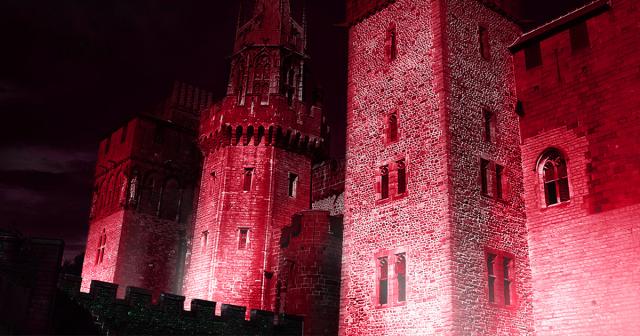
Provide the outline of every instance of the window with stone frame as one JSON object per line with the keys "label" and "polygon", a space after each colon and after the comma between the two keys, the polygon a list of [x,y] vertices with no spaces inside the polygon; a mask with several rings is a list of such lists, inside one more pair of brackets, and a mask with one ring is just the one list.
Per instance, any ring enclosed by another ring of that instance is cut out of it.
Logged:
{"label": "window with stone frame", "polygon": [[561,152],[556,149],[549,149],[541,156],[541,160],[539,162],[539,173],[541,177],[546,205],[549,206],[569,201],[570,197],[568,177],[566,161]]}
{"label": "window with stone frame", "polygon": [[486,253],[487,294],[487,298],[488,302],[498,305],[505,306],[510,306],[514,304],[516,299],[516,293],[515,288],[516,280],[514,256],[509,253],[495,250],[491,250]]}
{"label": "window with stone frame", "polygon": [[376,254],[376,282],[375,305],[380,308],[402,305],[407,301],[407,265],[406,252],[400,248],[395,250],[384,250]]}
{"label": "window with stone frame", "polygon": [[397,35],[396,28],[395,24],[391,24],[388,28],[386,32],[385,41],[385,62],[389,63],[395,60],[397,56]]}
{"label": "window with stone frame", "polygon": [[407,173],[405,161],[404,159],[396,162],[397,182],[397,194],[400,195],[404,194],[407,190]]}
{"label": "window with stone frame", "polygon": [[399,127],[398,118],[398,114],[395,112],[393,112],[388,115],[387,120],[386,134],[387,136],[387,143],[392,143],[397,141],[398,139],[398,125]]}
{"label": "window with stone frame", "polygon": [[288,196],[294,198],[297,196],[298,175],[293,173],[289,173],[288,182]]}
{"label": "window with stone frame", "polygon": [[239,228],[238,231],[238,244],[237,249],[239,250],[243,250],[247,249],[249,242],[249,228]]}
{"label": "window with stone frame", "polygon": [[406,260],[405,253],[399,253],[395,255],[396,258],[395,269],[396,287],[395,285],[396,293],[396,302],[405,302],[406,300]]}
{"label": "window with stone frame", "polygon": [[377,274],[378,280],[377,278],[378,287],[377,285],[378,290],[377,297],[378,305],[386,305],[388,302],[388,276],[389,266],[388,257],[382,257],[378,259],[378,270]]}
{"label": "window with stone frame", "polygon": [[485,142],[493,143],[496,139],[496,115],[487,109],[483,109],[482,114],[483,112],[483,138]]}
{"label": "window with stone frame", "polygon": [[251,191],[253,178],[254,170],[253,168],[244,168],[243,177],[243,191],[247,192]]}
{"label": "window with stone frame", "polygon": [[381,200],[388,199],[389,197],[389,165],[385,165],[379,168],[379,175],[380,180],[379,185],[380,185],[379,189],[380,197]]}
{"label": "window with stone frame", "polygon": [[504,199],[504,181],[505,183],[504,176],[504,169],[503,165],[495,164],[495,195],[496,199]]}
{"label": "window with stone frame", "polygon": [[490,178],[491,162],[485,159],[481,159],[480,162],[481,184],[481,193],[486,196],[491,196],[490,183]]}

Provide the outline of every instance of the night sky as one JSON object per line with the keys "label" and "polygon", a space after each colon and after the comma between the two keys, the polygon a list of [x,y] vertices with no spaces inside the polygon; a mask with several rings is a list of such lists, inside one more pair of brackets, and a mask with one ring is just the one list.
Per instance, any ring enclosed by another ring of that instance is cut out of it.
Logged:
{"label": "night sky", "polygon": [[[224,94],[228,73],[228,57],[231,52],[237,14],[236,1],[196,0],[120,0],[102,1],[80,0],[0,0],[0,114],[3,120],[0,124],[0,227],[18,230],[28,236],[65,239],[67,248],[65,257],[70,258],[83,251],[85,240],[93,174],[98,142],[134,115],[151,109],[166,95],[174,78],[211,90],[217,98]],[[341,24],[344,17],[343,0],[309,0],[309,52],[312,58],[310,82],[324,90],[325,106],[332,129],[332,154],[340,157],[344,154],[346,73],[346,30]],[[543,22],[585,2],[581,0],[528,0],[524,5],[525,19],[535,23]]]}

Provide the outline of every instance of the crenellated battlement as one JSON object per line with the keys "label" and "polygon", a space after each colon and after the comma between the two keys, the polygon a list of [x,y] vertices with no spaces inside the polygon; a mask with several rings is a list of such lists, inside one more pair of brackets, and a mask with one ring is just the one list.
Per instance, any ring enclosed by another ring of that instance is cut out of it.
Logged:
{"label": "crenellated battlement", "polygon": [[89,293],[80,292],[81,277],[66,275],[60,279],[59,286],[60,290],[81,307],[90,312],[104,334],[188,334],[243,335],[302,335],[302,318],[290,315],[275,316],[272,312],[252,309],[250,313],[250,320],[245,320],[246,308],[227,304],[221,304],[221,315],[215,315],[217,302],[195,299],[191,300],[190,310],[184,310],[185,296],[162,293],[157,302],[153,302],[151,291],[135,287],[127,287],[124,299],[118,299],[116,295],[118,288],[117,284],[92,280]]}
{"label": "crenellated battlement", "polygon": [[313,155],[320,152],[324,143],[324,139],[316,136],[309,136],[297,130],[289,128],[284,128],[278,125],[230,124],[224,124],[216,132],[203,135],[199,138],[199,144],[204,152],[212,151],[227,146],[258,146],[262,145],[267,146],[272,146],[285,149],[303,154]]}

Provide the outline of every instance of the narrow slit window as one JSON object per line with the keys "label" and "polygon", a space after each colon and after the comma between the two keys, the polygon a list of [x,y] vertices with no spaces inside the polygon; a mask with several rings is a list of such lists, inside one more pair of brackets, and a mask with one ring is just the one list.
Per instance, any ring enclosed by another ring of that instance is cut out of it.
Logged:
{"label": "narrow slit window", "polygon": [[95,264],[100,264],[103,262],[105,250],[106,248],[106,232],[104,228],[100,236],[97,250]]}
{"label": "narrow slit window", "polygon": [[201,251],[202,253],[206,252],[207,247],[208,243],[208,238],[209,232],[207,231],[203,231],[201,235],[201,244],[200,242],[201,247]]}
{"label": "narrow slit window", "polygon": [[586,21],[583,21],[570,28],[570,36],[572,51],[578,51],[582,49],[590,48],[590,42],[588,30],[586,23]]}
{"label": "narrow slit window", "polygon": [[381,195],[381,199],[387,199],[389,196],[389,171],[388,166],[384,166],[380,168],[380,179],[381,187],[380,191]]}
{"label": "narrow slit window", "polygon": [[395,268],[397,283],[397,302],[406,302],[406,261],[405,254],[401,253],[396,255],[396,263]]}
{"label": "narrow slit window", "polygon": [[388,142],[394,142],[398,140],[398,118],[396,113],[393,113],[389,115],[388,119],[387,134],[388,138]]}
{"label": "narrow slit window", "polygon": [[288,196],[294,198],[296,197],[297,193],[298,176],[297,174],[289,173],[288,186]]}
{"label": "narrow slit window", "polygon": [[512,287],[512,259],[504,257],[503,260],[504,283],[504,305],[511,305]]}
{"label": "narrow slit window", "polygon": [[525,63],[526,69],[531,69],[536,67],[542,65],[542,59],[540,43],[538,42],[533,42],[532,44],[526,47],[524,51],[525,53]]}
{"label": "narrow slit window", "polygon": [[483,59],[488,60],[490,60],[491,54],[491,52],[489,40],[489,32],[487,28],[482,26],[480,26],[478,31],[479,43],[480,52]]}
{"label": "narrow slit window", "polygon": [[402,194],[406,192],[407,181],[406,172],[406,168],[405,161],[401,160],[397,162],[397,192],[398,194]]}
{"label": "narrow slit window", "polygon": [[248,244],[248,237],[249,229],[247,228],[241,228],[239,229],[238,240],[238,250],[243,250],[247,248]]}
{"label": "narrow slit window", "polygon": [[254,170],[253,168],[245,168],[243,174],[243,191],[247,192],[251,190]]}
{"label": "narrow slit window", "polygon": [[485,142],[492,142],[495,140],[496,126],[496,118],[495,114],[490,111],[485,109],[483,112],[483,135]]}
{"label": "narrow slit window", "polygon": [[503,195],[504,189],[503,191],[504,171],[504,167],[496,164],[496,198],[501,199],[503,199]]}
{"label": "narrow slit window", "polygon": [[385,44],[385,60],[389,63],[396,59],[397,55],[397,34],[396,29],[394,24],[387,29]]}
{"label": "narrow slit window", "polygon": [[378,304],[383,305],[388,303],[388,257],[378,258],[378,264],[379,268],[378,275],[379,276],[378,283]]}
{"label": "narrow slit window", "polygon": [[480,167],[481,173],[481,191],[483,195],[489,195],[489,174],[490,164],[489,160],[481,159],[481,163]]}
{"label": "narrow slit window", "polygon": [[494,254],[487,254],[487,261],[488,283],[488,296],[489,302],[494,303],[495,303],[495,282],[496,278],[495,269],[495,265],[496,255]]}

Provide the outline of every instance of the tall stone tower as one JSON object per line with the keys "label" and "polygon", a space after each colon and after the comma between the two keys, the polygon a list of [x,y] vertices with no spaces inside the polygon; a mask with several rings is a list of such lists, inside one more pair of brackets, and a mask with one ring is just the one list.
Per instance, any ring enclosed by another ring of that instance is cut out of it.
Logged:
{"label": "tall stone tower", "polygon": [[322,115],[319,107],[305,105],[304,72],[307,59],[306,50],[305,16],[301,1],[287,0],[243,1],[238,25],[227,95],[202,116],[199,143],[204,159],[196,222],[191,233],[191,243],[183,294],[190,298],[200,298],[273,311],[278,270],[279,242],[282,228],[290,223],[293,214],[310,207],[311,164],[313,156],[322,143],[321,130]]}
{"label": "tall stone tower", "polygon": [[184,257],[186,253],[186,231],[192,221],[193,201],[199,177],[200,157],[196,144],[197,127],[200,110],[211,103],[211,94],[182,83],[176,83],[169,99],[152,113],[143,114],[130,121],[101,142],[97,162],[94,192],[90,218],[90,224],[82,275],[84,290],[88,290],[91,279],[119,283],[122,296],[127,285],[151,289],[156,295],[162,292],[179,292],[184,271]]}
{"label": "tall stone tower", "polygon": [[340,323],[340,335],[528,335],[533,333],[531,281],[527,244],[518,128],[517,103],[511,56],[507,48],[519,35],[517,26],[482,0],[397,0],[393,1],[351,1],[348,8],[350,18],[347,127],[347,157]]}

